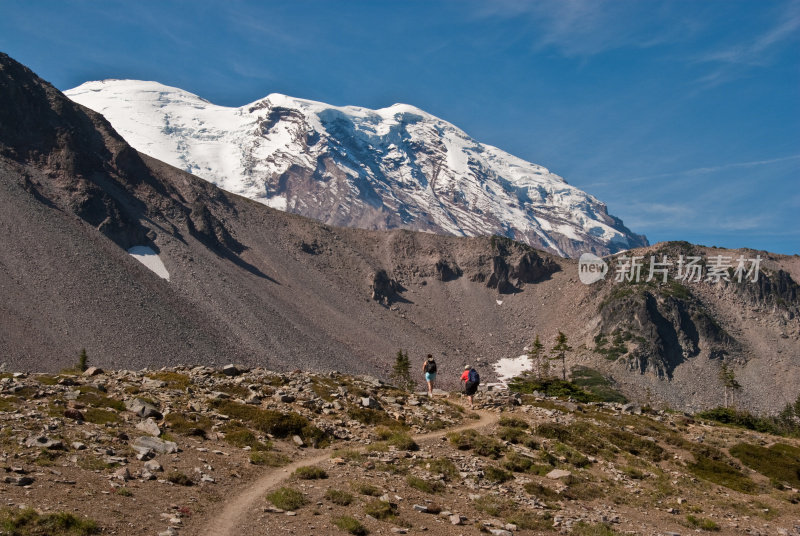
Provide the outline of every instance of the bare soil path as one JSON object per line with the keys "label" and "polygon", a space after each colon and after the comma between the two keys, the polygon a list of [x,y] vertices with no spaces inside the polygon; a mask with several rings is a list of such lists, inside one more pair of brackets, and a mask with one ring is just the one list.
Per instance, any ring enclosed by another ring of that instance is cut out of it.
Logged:
{"label": "bare soil path", "polygon": [[[221,504],[218,510],[210,512],[206,521],[198,533],[203,536],[225,536],[238,534],[238,529],[248,517],[255,504],[264,497],[267,492],[276,487],[289,478],[298,467],[318,464],[323,462],[331,457],[333,450],[325,450],[318,454],[299,459],[288,465],[278,468],[271,469],[240,492]],[[434,432],[412,436],[416,442],[425,442],[443,437],[448,433],[485,427],[495,423],[499,418],[499,414],[487,411],[474,411],[479,415],[479,419],[454,427]],[[355,450],[363,451],[366,447],[361,447]]]}

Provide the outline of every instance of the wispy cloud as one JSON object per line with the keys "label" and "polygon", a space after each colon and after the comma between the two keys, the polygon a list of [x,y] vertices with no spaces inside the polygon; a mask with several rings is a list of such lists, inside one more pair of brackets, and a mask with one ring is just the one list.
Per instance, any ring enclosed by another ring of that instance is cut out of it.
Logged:
{"label": "wispy cloud", "polygon": [[636,2],[620,0],[543,0],[532,2],[513,0],[496,0],[475,5],[474,15],[478,17],[508,19],[525,17],[535,24],[537,30],[531,33],[533,49],[553,48],[568,57],[588,57],[611,50],[628,47],[647,48],[682,39],[696,29],[697,25],[689,21],[683,21],[679,24],[663,24],[664,18],[673,18],[673,14],[667,12],[668,7],[646,2]]}
{"label": "wispy cloud", "polygon": [[697,84],[703,89],[711,88],[725,83],[737,78],[750,69],[771,65],[779,50],[784,46],[800,39],[800,1],[796,0],[787,4],[775,12],[773,24],[759,34],[731,45],[723,46],[703,54],[695,59],[695,63],[712,64],[712,69],[706,74],[697,80]]}
{"label": "wispy cloud", "polygon": [[688,177],[705,174],[716,173],[722,171],[745,168],[749,168],[780,163],[795,160],[800,160],[800,154],[776,158],[724,164],[719,165],[698,167],[679,171],[662,173],[651,175],[590,183],[581,185],[582,188],[588,188],[613,185],[639,183],[643,183],[658,179],[684,176]]}
{"label": "wispy cloud", "polygon": [[745,212],[730,209],[726,203],[716,201],[712,196],[702,196],[696,199],[672,203],[650,202],[636,202],[626,206],[628,214],[625,220],[626,225],[639,231],[662,230],[669,230],[673,232],[695,231],[714,232],[755,231],[762,230],[773,222],[774,217],[773,213]]}

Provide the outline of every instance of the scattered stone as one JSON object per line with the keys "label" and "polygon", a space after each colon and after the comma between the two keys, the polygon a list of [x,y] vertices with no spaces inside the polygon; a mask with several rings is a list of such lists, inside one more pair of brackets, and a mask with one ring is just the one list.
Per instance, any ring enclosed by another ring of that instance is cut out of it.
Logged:
{"label": "scattered stone", "polygon": [[554,469],[549,472],[546,475],[547,478],[555,480],[569,477],[573,474],[567,470],[558,469]]}
{"label": "scattered stone", "polygon": [[628,403],[622,406],[622,412],[640,415],[642,414],[642,408],[638,404],[632,403]]}
{"label": "scattered stone", "polygon": [[82,375],[88,377],[96,376],[104,373],[104,371],[100,368],[95,366],[91,366],[84,371]]}
{"label": "scattered stone", "polygon": [[127,410],[143,418],[147,418],[151,417],[155,419],[160,419],[163,417],[159,410],[154,405],[139,398],[136,398],[125,401],[125,405]]}
{"label": "scattered stone", "polygon": [[370,408],[373,409],[377,409],[379,406],[378,402],[373,398],[371,397],[362,397],[361,399],[361,403],[362,407]]}
{"label": "scattered stone", "polygon": [[68,408],[64,410],[64,417],[70,419],[80,422],[83,422],[84,416],[78,409],[72,408]]}
{"label": "scattered stone", "polygon": [[512,532],[508,530],[502,529],[490,529],[492,528],[488,529],[489,533],[493,535],[494,536],[513,536]]}
{"label": "scattered stone", "polygon": [[463,521],[461,516],[457,514],[453,514],[449,516],[449,520],[452,525],[461,525]]}
{"label": "scattered stone", "polygon": [[426,506],[422,505],[414,504],[413,507],[414,510],[423,513],[428,513],[428,509]]}
{"label": "scattered stone", "polygon": [[26,486],[31,484],[34,482],[34,478],[29,476],[19,476],[17,477],[5,477],[4,480],[5,483],[10,484],[17,486]]}
{"label": "scattered stone", "polygon": [[228,364],[223,367],[222,372],[224,375],[232,377],[242,374],[242,372],[236,365],[232,364]]}
{"label": "scattered stone", "polygon": [[306,445],[305,444],[302,438],[298,435],[293,435],[292,437],[292,441],[299,447],[303,447]]}
{"label": "scattered stone", "polygon": [[63,443],[59,440],[55,440],[43,435],[38,436],[32,436],[28,438],[25,442],[25,447],[32,447],[43,448],[53,450],[60,450],[64,449]]}
{"label": "scattered stone", "polygon": [[71,442],[71,447],[73,450],[77,450],[79,451],[84,450],[87,448],[85,444],[81,442],[77,441],[76,441],[72,443]]}
{"label": "scattered stone", "polygon": [[146,436],[140,436],[131,443],[131,447],[139,453],[143,453],[149,451],[155,452],[161,454],[168,454],[175,453],[178,451],[176,443],[169,441],[165,441],[158,438]]}
{"label": "scattered stone", "polygon": [[166,381],[150,378],[144,378],[142,381],[142,387],[146,390],[150,391],[151,390],[163,389],[168,385]]}
{"label": "scattered stone", "polygon": [[272,506],[268,506],[264,507],[264,512],[280,514],[285,513],[285,511],[279,508]]}
{"label": "scattered stone", "polygon": [[129,471],[127,467],[122,467],[114,472],[112,476],[114,479],[121,480],[124,482],[130,480],[131,476]]}
{"label": "scattered stone", "polygon": [[156,437],[160,436],[161,432],[160,428],[152,418],[148,418],[135,425],[137,429],[152,436]]}
{"label": "scattered stone", "polygon": [[156,472],[163,472],[163,467],[159,462],[155,460],[150,460],[144,463],[144,468],[148,471],[155,473]]}

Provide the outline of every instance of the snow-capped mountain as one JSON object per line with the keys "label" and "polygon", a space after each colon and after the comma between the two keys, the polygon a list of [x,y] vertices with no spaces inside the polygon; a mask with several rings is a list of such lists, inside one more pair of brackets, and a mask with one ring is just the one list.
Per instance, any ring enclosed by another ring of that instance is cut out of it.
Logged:
{"label": "snow-capped mountain", "polygon": [[127,80],[92,81],[65,92],[72,100],[104,115],[133,148],[212,182],[222,188],[280,209],[308,216],[330,224],[373,229],[402,228],[465,236],[500,234],[564,256],[577,256],[586,251],[604,254],[648,244],[645,237],[631,233],[618,218],[609,215],[603,203],[540,166],[517,158],[495,147],[479,143],[453,125],[412,106],[400,104],[377,110],[349,106],[341,107],[275,94],[239,108],[218,106],[188,92],[154,82]]}

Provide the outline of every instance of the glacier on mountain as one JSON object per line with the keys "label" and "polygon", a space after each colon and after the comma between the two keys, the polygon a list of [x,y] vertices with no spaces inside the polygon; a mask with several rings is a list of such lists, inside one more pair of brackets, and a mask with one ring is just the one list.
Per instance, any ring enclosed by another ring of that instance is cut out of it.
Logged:
{"label": "glacier on mountain", "polygon": [[104,115],[114,127],[135,149],[203,178],[224,189],[259,201],[271,207],[308,216],[330,224],[375,229],[403,228],[464,236],[498,234],[565,256],[576,257],[587,251],[601,255],[648,244],[645,238],[628,230],[620,220],[608,214],[604,204],[541,166],[523,160],[490,145],[481,144],[451,124],[411,105],[399,104],[376,110],[351,106],[341,107],[275,94],[238,108],[215,105],[186,91],[153,82],[129,80],[90,81],[64,93],[73,100]]}

